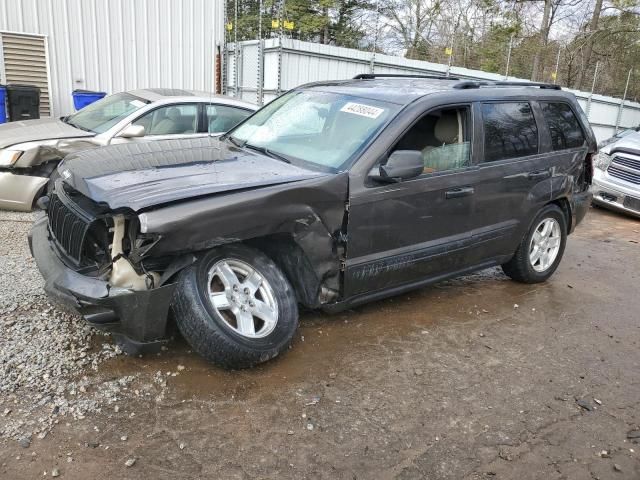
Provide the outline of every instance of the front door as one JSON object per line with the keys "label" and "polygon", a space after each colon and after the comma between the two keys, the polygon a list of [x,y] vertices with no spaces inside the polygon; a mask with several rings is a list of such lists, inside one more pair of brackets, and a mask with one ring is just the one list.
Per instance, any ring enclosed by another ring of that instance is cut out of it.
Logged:
{"label": "front door", "polygon": [[473,162],[472,143],[473,124],[470,105],[442,108],[428,112],[413,125],[390,150],[420,150],[425,164],[423,174],[414,179],[393,183],[369,183],[367,188],[351,193],[348,226],[347,258],[345,264],[344,293],[345,297],[407,285],[465,269],[467,252],[471,242],[470,219],[473,207],[477,169]]}

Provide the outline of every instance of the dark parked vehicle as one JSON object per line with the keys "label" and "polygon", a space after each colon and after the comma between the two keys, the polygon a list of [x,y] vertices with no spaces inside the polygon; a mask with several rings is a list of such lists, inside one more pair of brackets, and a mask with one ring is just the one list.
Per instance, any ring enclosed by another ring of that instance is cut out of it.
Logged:
{"label": "dark parked vehicle", "polygon": [[569,232],[583,219],[590,205],[591,157],[596,151],[596,140],[574,96],[551,85],[472,82],[437,78],[391,78],[363,75],[351,80],[306,84],[279,97],[219,139],[209,138],[115,146],[73,154],[61,164],[54,192],[41,203],[48,214],[35,223],[30,238],[32,251],[50,294],[79,310],[91,324],[114,331],[130,352],[161,343],[166,335],[168,310],[172,307],[178,328],[194,349],[216,364],[231,368],[248,367],[275,357],[290,345],[298,324],[298,306],[335,311],[399,293],[460,274],[498,265],[514,280],[530,283],[546,281],[559,265]]}

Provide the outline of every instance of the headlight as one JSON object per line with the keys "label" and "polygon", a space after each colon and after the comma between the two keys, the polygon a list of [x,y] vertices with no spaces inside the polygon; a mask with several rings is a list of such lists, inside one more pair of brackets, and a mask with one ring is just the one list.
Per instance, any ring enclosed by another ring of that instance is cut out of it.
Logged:
{"label": "headlight", "polygon": [[17,150],[0,150],[0,166],[8,167],[13,165],[20,157],[23,153],[23,151]]}
{"label": "headlight", "polygon": [[138,216],[138,218],[140,226],[140,232],[144,234],[145,233],[147,233],[148,228],[147,219],[148,221],[147,215],[143,213]]}
{"label": "headlight", "polygon": [[605,170],[607,169],[610,164],[612,160],[612,157],[602,152],[598,152],[595,158],[593,163],[594,167],[604,171]]}

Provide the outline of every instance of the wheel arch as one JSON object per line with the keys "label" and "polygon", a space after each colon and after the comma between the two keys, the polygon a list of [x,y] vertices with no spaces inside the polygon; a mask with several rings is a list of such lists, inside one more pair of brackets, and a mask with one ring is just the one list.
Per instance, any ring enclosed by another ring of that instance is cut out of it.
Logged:
{"label": "wheel arch", "polygon": [[547,203],[545,206],[551,204],[558,206],[562,211],[565,217],[567,225],[567,234],[572,233],[574,225],[571,205],[569,201],[566,197],[561,197]]}

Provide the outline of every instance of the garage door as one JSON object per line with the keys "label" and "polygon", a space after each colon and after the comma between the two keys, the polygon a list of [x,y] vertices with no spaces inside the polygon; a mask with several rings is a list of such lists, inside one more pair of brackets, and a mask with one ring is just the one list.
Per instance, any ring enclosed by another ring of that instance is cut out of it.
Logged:
{"label": "garage door", "polygon": [[40,102],[40,116],[50,116],[50,96],[48,80],[48,70],[45,38],[40,36],[6,33],[1,33],[4,70],[4,78],[7,84],[18,84],[33,85],[39,87],[41,92]]}

